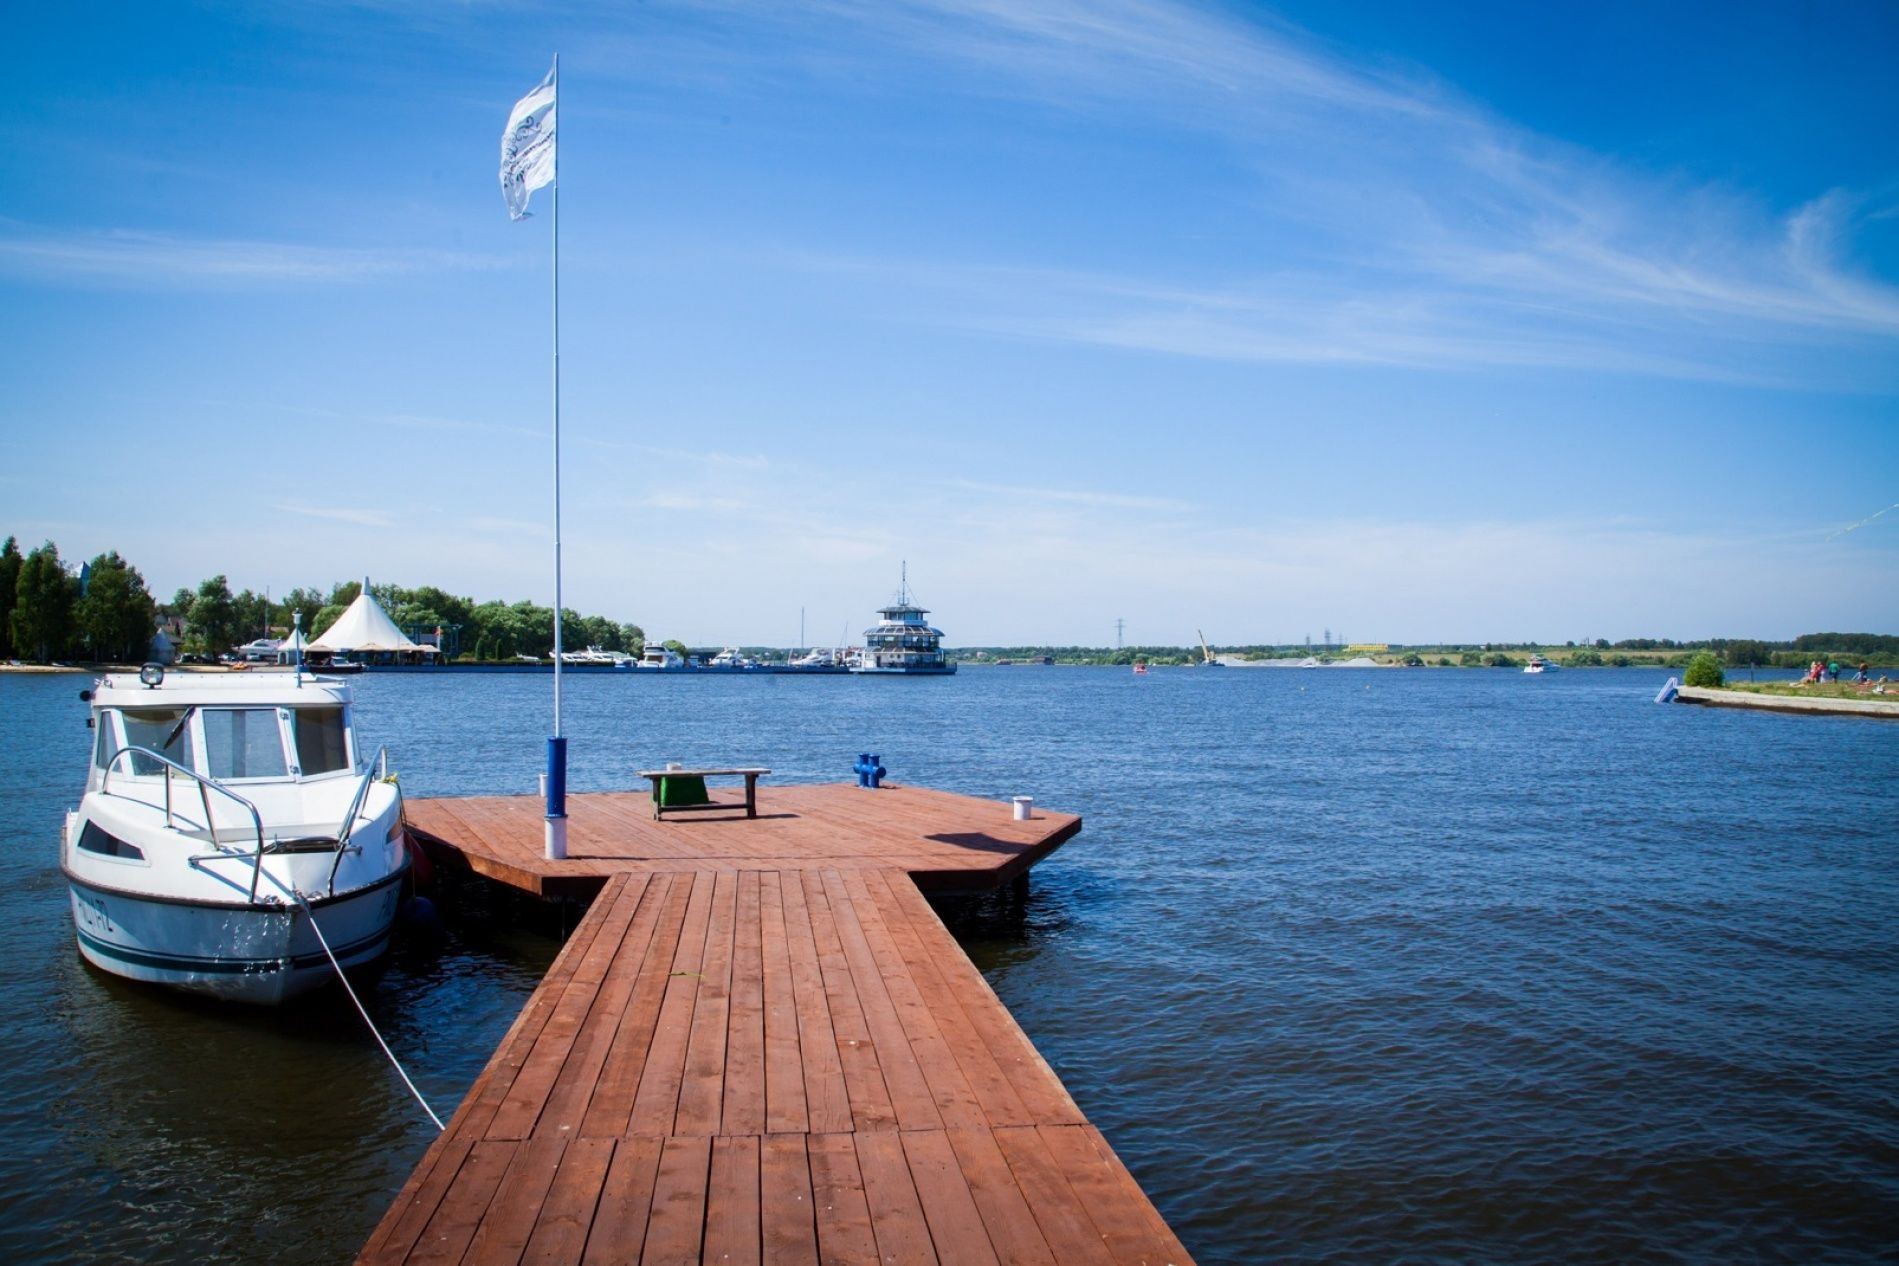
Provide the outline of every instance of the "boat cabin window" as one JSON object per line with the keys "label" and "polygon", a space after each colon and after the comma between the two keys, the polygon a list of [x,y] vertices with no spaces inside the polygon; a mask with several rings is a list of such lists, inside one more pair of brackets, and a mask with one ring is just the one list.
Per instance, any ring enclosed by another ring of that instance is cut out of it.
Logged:
{"label": "boat cabin window", "polygon": [[[150,749],[188,769],[195,765],[192,727],[186,723],[191,709],[177,708],[125,708],[120,714],[124,730],[124,746]],[[123,760],[120,769],[129,763],[131,772],[137,775],[155,775],[163,772],[164,766],[141,753],[135,752]]]}
{"label": "boat cabin window", "polygon": [[288,773],[276,708],[244,708],[240,709],[204,709],[202,716],[208,767],[205,772],[213,779],[284,778]]}
{"label": "boat cabin window", "polygon": [[79,849],[98,854],[127,860],[144,861],[144,854],[138,847],[114,836],[98,827],[95,823],[88,821],[83,828],[76,845]]}
{"label": "boat cabin window", "polygon": [[340,708],[297,708],[292,713],[298,764],[304,777],[325,774],[349,768],[344,710]]}

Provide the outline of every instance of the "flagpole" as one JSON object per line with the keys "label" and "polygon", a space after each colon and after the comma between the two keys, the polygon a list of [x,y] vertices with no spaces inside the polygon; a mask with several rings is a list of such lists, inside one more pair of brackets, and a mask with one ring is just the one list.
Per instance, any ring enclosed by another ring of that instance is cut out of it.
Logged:
{"label": "flagpole", "polygon": [[[554,648],[553,733],[547,744],[545,851],[547,858],[558,860],[566,857],[567,821],[565,812],[566,744],[561,725],[563,629],[562,560],[560,478],[560,407],[558,238],[558,147],[553,155],[554,171],[551,194],[552,246],[552,392],[554,497]],[[559,58],[556,52],[553,64],[554,95],[558,112]]]}

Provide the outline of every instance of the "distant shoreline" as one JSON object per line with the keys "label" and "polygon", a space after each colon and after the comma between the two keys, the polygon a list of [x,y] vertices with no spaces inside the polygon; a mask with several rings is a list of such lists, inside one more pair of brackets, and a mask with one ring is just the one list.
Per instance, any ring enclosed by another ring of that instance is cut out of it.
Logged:
{"label": "distant shoreline", "polygon": [[1899,697],[1889,696],[1850,698],[1828,697],[1803,697],[1726,688],[1682,687],[1676,696],[1680,702],[1709,706],[1747,708],[1794,714],[1867,716],[1899,720]]}

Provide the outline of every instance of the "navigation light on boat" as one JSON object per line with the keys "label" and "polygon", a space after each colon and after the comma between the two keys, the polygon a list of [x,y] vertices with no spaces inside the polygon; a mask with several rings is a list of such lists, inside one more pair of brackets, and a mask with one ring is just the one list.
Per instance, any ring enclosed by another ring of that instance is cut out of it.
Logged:
{"label": "navigation light on boat", "polygon": [[165,674],[163,666],[155,662],[148,662],[141,667],[138,676],[139,681],[148,688],[156,688],[163,682]]}

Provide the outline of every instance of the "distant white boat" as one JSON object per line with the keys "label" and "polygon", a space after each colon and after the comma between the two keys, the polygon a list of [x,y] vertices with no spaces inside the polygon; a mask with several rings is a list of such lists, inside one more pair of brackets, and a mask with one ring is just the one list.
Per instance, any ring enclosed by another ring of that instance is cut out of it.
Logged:
{"label": "distant white boat", "polygon": [[647,642],[644,648],[642,655],[632,666],[635,670],[646,671],[685,671],[689,666],[686,660],[668,647],[655,642]]}
{"label": "distant white boat", "polygon": [[1540,673],[1558,671],[1561,666],[1553,661],[1546,659],[1538,654],[1532,654],[1523,671],[1527,673]]}
{"label": "distant white boat", "polygon": [[560,657],[562,664],[570,666],[594,666],[619,667],[632,661],[632,657],[621,652],[604,650],[593,645],[581,651],[563,651]]}

